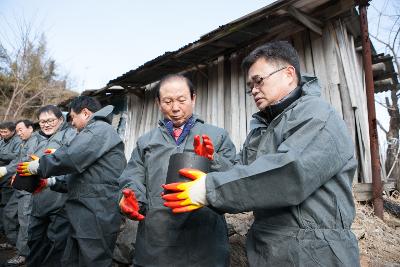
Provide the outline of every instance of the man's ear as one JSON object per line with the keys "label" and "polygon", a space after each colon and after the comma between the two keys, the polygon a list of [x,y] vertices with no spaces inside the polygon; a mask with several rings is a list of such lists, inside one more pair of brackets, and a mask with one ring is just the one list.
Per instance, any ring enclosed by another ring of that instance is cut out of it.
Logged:
{"label": "man's ear", "polygon": [[195,107],[196,95],[197,94],[193,94],[192,99],[192,107],[194,108]]}
{"label": "man's ear", "polygon": [[92,113],[89,109],[85,108],[83,108],[81,112],[83,112],[86,117],[90,117],[92,114]]}
{"label": "man's ear", "polygon": [[294,67],[292,66],[288,66],[285,71],[286,71],[286,75],[292,79],[293,81],[297,81],[296,71]]}

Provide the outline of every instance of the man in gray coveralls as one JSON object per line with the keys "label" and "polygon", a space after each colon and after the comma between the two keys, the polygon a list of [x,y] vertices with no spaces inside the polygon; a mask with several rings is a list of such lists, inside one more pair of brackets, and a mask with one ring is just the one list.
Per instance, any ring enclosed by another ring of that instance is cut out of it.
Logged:
{"label": "man in gray coveralls", "polygon": [[[120,204],[122,212],[132,219],[141,220],[139,224],[133,261],[135,266],[173,266],[177,267],[196,266],[229,266],[229,246],[227,232],[227,227],[224,216],[209,208],[205,208],[196,212],[179,216],[174,215],[169,209],[163,206],[161,185],[165,183],[169,159],[172,154],[186,152],[193,152],[211,159],[211,169],[215,171],[228,169],[232,165],[236,153],[235,148],[226,130],[217,127],[206,123],[198,116],[193,114],[196,97],[194,87],[189,79],[181,75],[168,75],[162,79],[156,89],[156,99],[163,117],[159,122],[157,127],[140,137],[130,159],[127,167],[120,178],[120,186],[131,195],[124,194]],[[139,207],[145,218],[137,212]],[[203,136],[203,143],[200,143],[199,136]],[[137,197],[138,203],[133,200],[133,196]]]}
{"label": "man in gray coveralls", "polygon": [[[0,145],[0,167],[6,167],[13,160],[17,157],[20,150],[21,139],[15,133],[15,124],[12,122],[2,122],[0,125],[0,138],[1,136]],[[3,226],[3,210],[5,206],[11,197],[14,191],[10,185],[10,179],[13,174],[7,173],[6,168],[1,168],[0,173],[0,223],[0,231],[4,231],[7,226]],[[0,249],[4,248],[0,243]]]}
{"label": "man in gray coveralls", "polygon": [[[10,244],[17,248],[17,254],[12,258],[8,260],[5,266],[19,266],[25,262],[25,257],[29,254],[28,239],[28,232],[29,220],[32,208],[31,193],[27,192],[27,191],[14,189],[11,197],[4,208],[3,218],[5,229],[5,233]],[[16,133],[22,141],[20,145],[20,150],[17,157],[5,167],[0,167],[0,174],[4,173],[10,176],[14,176],[15,174],[18,162],[22,161],[29,158],[29,153],[33,153],[40,139],[38,132],[34,132],[33,126],[33,122],[27,119],[16,121]],[[7,244],[0,244],[0,246],[7,246]]]}
{"label": "man in gray coveralls", "polygon": [[164,195],[165,205],[169,207],[176,213],[206,206],[224,212],[235,213],[253,210],[255,219],[247,235],[247,255],[250,266],[359,266],[359,254],[357,240],[350,228],[355,215],[355,211],[351,189],[353,177],[357,164],[354,154],[354,145],[343,120],[331,106],[320,98],[320,88],[315,77],[301,77],[297,52],[288,42],[272,42],[256,48],[242,63],[247,77],[247,90],[253,97],[259,111],[253,115],[252,128],[237,158],[237,165],[225,172],[213,172],[205,174],[197,170],[181,170],[181,174],[197,179],[192,182],[166,185],[164,189],[177,191],[175,193]]}
{"label": "man in gray coveralls", "polygon": [[57,183],[51,176],[58,175],[69,175],[65,181],[67,186],[67,199],[65,203],[65,207],[70,226],[67,242],[62,260],[63,266],[73,266],[90,267],[111,266],[114,248],[121,221],[118,204],[118,195],[119,189],[117,180],[126,166],[126,160],[124,154],[124,145],[120,137],[111,124],[113,106],[107,106],[102,108],[96,99],[86,96],[79,96],[70,103],[70,114],[73,125],[79,132],[70,143],[59,148],[52,154],[42,156],[38,161],[34,161],[22,163],[20,172],[27,175],[36,173],[41,177],[48,177],[46,185]]}

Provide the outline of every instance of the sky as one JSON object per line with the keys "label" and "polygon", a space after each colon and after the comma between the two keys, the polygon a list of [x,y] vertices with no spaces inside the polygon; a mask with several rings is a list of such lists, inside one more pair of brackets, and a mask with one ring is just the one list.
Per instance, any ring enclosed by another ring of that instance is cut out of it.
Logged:
{"label": "sky", "polygon": [[[393,23],[396,18],[394,15],[400,14],[400,2],[397,0],[372,0],[368,9],[368,21],[369,31],[371,35],[378,35],[381,40],[388,40],[391,38],[389,34],[391,31]],[[387,131],[389,128],[389,118],[388,112],[385,106],[385,99],[387,96],[390,100],[390,92],[381,93],[375,94],[375,102],[376,118]],[[384,131],[382,131],[380,127],[377,127],[379,139],[380,151],[386,151],[387,145],[386,135]],[[373,44],[378,53],[390,54],[390,51],[385,46],[378,42],[374,38],[370,38]],[[378,15],[382,12],[382,16]],[[385,154],[382,155],[385,159]],[[399,43],[398,47],[400,47]],[[393,38],[393,31],[392,36]]]}
{"label": "sky", "polygon": [[[174,51],[189,43],[197,40],[203,35],[240,17],[248,14],[275,1],[272,0],[254,0],[250,1],[214,0],[191,1],[175,0],[163,1],[148,0],[144,1],[124,0],[109,1],[105,0],[0,0],[0,38],[12,36],[7,30],[13,32],[24,21],[32,25],[35,31],[46,34],[48,53],[57,62],[59,75],[68,75],[70,88],[78,92],[88,89],[98,89],[104,87],[108,82],[141,65],[169,51]],[[377,33],[378,10],[382,10],[386,13],[394,12],[390,4],[394,0],[372,0],[368,12],[369,26],[370,32]],[[380,105],[376,103],[377,117],[387,130],[389,121],[386,109]],[[382,45],[372,40],[375,47],[379,52],[387,52]],[[381,147],[385,149],[385,138],[383,132],[379,130]],[[379,94],[375,97],[383,104],[386,94]]]}
{"label": "sky", "polygon": [[0,0],[0,38],[5,35],[4,31],[8,29],[15,29],[24,20],[32,24],[34,29],[45,34],[49,53],[59,66],[58,70],[59,74],[68,74],[71,88],[78,92],[88,89],[98,89],[103,87],[111,80],[169,51],[174,51],[189,43],[199,39],[202,35],[251,12],[265,6],[274,1],[270,0],[236,1],[228,0],[177,1],[179,0],[160,1],[148,0],[144,1],[122,0],[111,1],[97,0]]}

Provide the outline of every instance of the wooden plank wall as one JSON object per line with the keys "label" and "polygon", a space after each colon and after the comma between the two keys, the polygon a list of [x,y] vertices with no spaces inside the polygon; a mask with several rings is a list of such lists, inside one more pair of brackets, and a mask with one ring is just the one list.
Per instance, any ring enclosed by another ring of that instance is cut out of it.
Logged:
{"label": "wooden plank wall", "polygon": [[366,91],[361,55],[355,51],[353,36],[348,33],[341,21],[336,21],[333,26],[331,31],[336,40],[336,52],[341,63],[340,66],[343,73],[341,83],[343,85],[342,89],[347,89],[352,109],[353,109],[354,118],[344,117],[345,122],[354,121],[353,127],[349,128],[355,133],[355,141],[357,148],[357,153],[359,161],[359,167],[360,181],[365,182],[372,182],[371,163],[369,141],[368,118],[366,95]]}
{"label": "wooden plank wall", "polygon": [[[291,38],[293,44],[299,52],[302,71],[317,76],[322,89],[322,97],[330,103],[344,119],[356,145],[356,151],[360,165],[354,181],[371,182],[371,177],[368,125],[364,79],[360,55],[355,50],[353,37],[348,33],[343,23],[339,20],[325,25],[322,37],[307,30],[294,34]],[[239,151],[249,129],[249,124],[252,114],[257,111],[251,97],[245,94],[245,79],[240,65],[244,56],[241,50],[230,55],[220,56],[213,61],[205,68],[188,73],[192,80],[197,90],[195,113],[200,115],[205,121],[228,130],[234,143]],[[155,84],[147,85],[145,97],[141,99],[134,95],[128,95],[128,105],[127,127],[125,139],[127,155],[129,155],[134,147],[137,137],[157,126],[161,115],[156,104],[153,99],[151,91]]]}

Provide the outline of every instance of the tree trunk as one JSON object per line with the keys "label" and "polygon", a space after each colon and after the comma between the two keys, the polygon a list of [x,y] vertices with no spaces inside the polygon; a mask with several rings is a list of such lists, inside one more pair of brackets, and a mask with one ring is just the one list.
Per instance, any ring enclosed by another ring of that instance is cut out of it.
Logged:
{"label": "tree trunk", "polygon": [[12,108],[13,108],[15,99],[17,95],[17,89],[15,88],[18,88],[18,84],[16,81],[16,85],[13,91],[12,96],[8,104],[6,111],[4,115],[3,121],[9,120],[8,119],[8,117]]}
{"label": "tree trunk", "polygon": [[[399,137],[400,119],[400,115],[398,105],[398,98],[395,90],[391,90],[391,102],[392,104],[388,106],[388,112],[390,116],[389,129],[387,133],[387,140],[388,144],[387,153],[387,158],[385,164],[386,171],[388,175],[388,179],[396,182],[396,186],[397,190],[400,190],[400,175],[399,152]],[[387,104],[389,103],[388,99],[386,99]]]}

